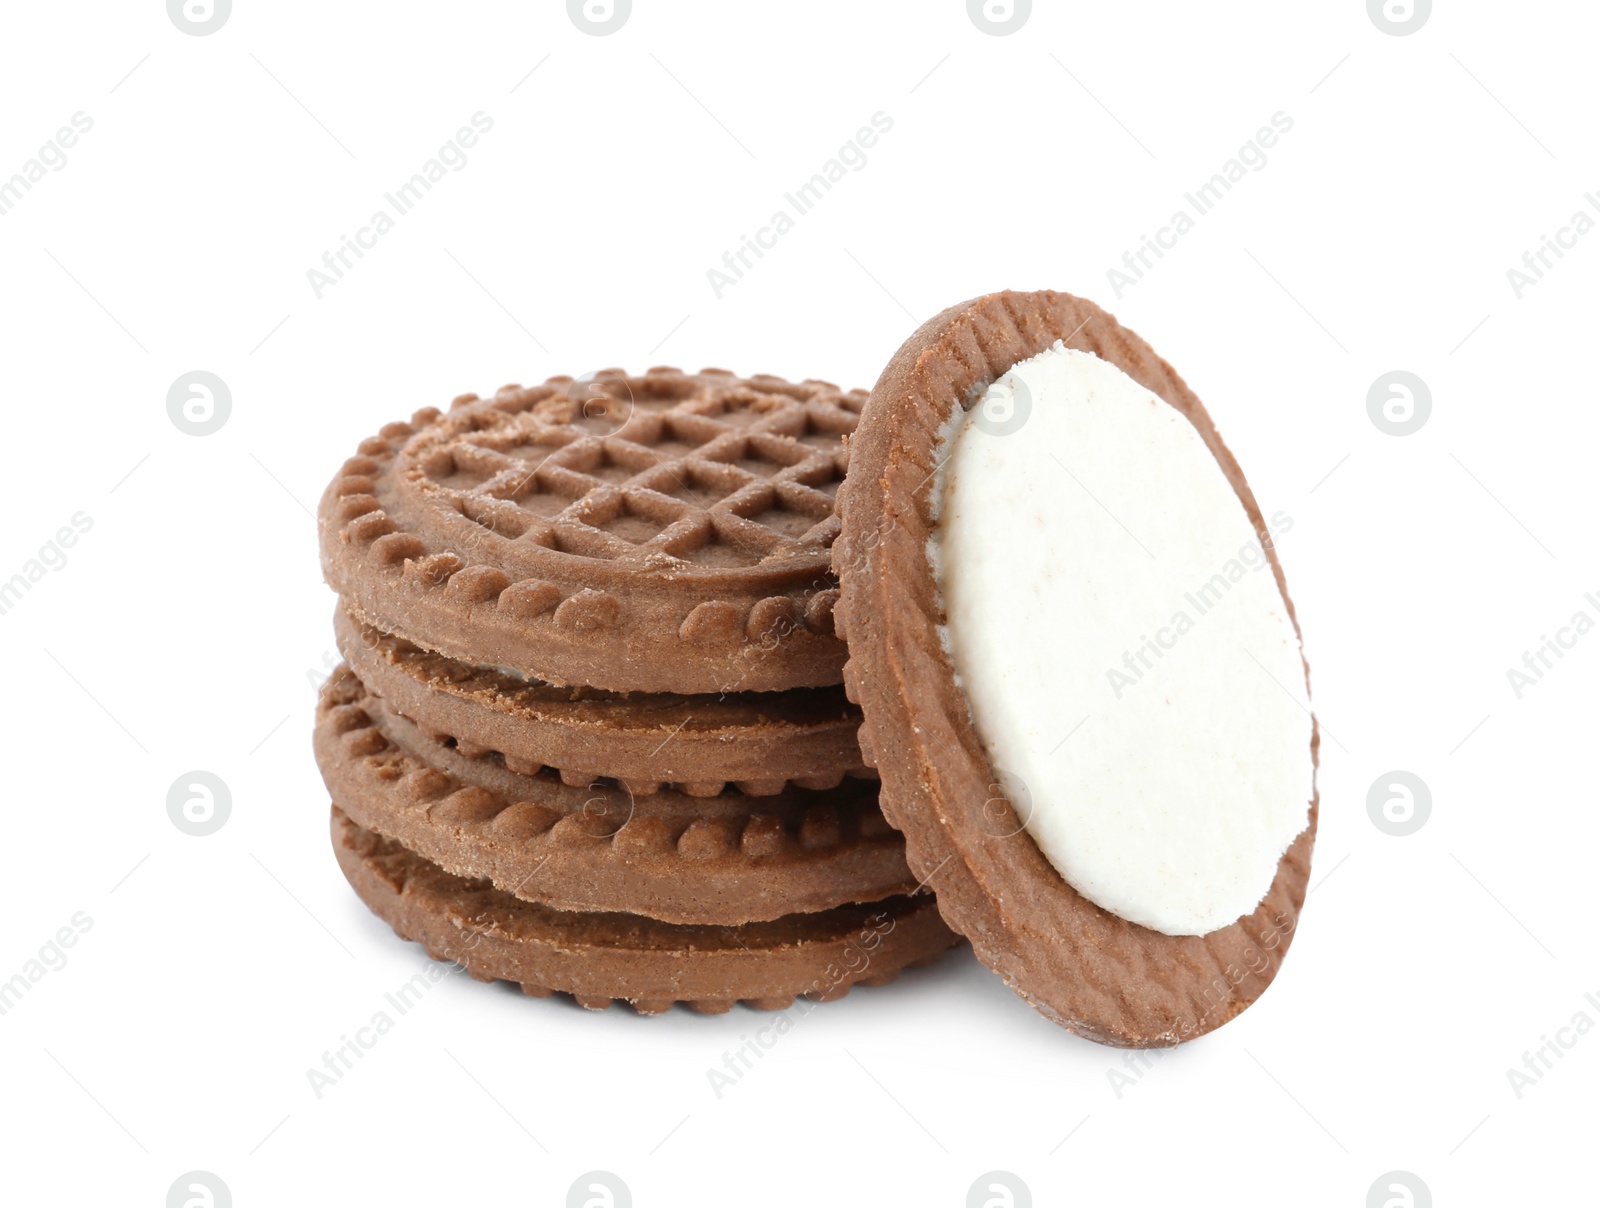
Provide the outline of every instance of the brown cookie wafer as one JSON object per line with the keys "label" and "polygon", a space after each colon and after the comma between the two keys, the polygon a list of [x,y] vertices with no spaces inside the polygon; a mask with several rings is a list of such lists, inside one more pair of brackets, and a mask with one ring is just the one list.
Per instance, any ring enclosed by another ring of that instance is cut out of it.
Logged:
{"label": "brown cookie wafer", "polygon": [[743,379],[716,369],[692,375],[663,367],[635,377],[610,369],[583,383],[558,376],[537,387],[506,386],[490,399],[462,395],[447,414],[430,407],[364,441],[324,493],[318,515],[325,577],[359,619],[461,661],[509,667],[530,678],[623,691],[708,693],[775,690],[837,683],[846,652],[830,621],[835,592],[827,552],[839,528],[832,501],[847,467],[845,443],[866,396],[814,380],[796,384],[765,376]]}
{"label": "brown cookie wafer", "polygon": [[[1214,1029],[1246,1008],[1271,982],[1290,943],[1306,891],[1317,813],[1313,792],[1308,825],[1283,855],[1270,888],[1254,913],[1204,936],[1163,934],[1110,914],[1068,886],[1018,819],[984,748],[938,629],[944,620],[929,545],[936,531],[938,452],[956,407],[972,408],[990,385],[1017,364],[1064,341],[1068,348],[1092,352],[1171,405],[1197,430],[1259,534],[1266,528],[1240,470],[1195,395],[1144,341],[1090,302],[1056,292],[994,294],[953,307],[926,323],[900,348],[874,388],[852,443],[852,473],[840,500],[843,532],[833,554],[843,593],[837,617],[852,651],[845,686],[865,711],[861,749],[883,776],[882,807],[906,836],[910,866],[933,885],[945,920],[971,940],[978,955],[1043,1014],[1073,1031],[1103,1043],[1136,1047],[1172,1045]],[[1276,555],[1269,544],[1265,550],[1290,620],[1294,617]],[[1318,736],[1312,724],[1310,757],[1315,761]]]}
{"label": "brown cookie wafer", "polygon": [[677,923],[737,924],[904,894],[917,887],[905,864],[903,841],[887,824],[876,804],[876,783],[855,779],[825,792],[793,789],[761,798],[730,791],[708,799],[669,791],[640,795],[600,782],[589,788],[566,785],[552,771],[533,776],[510,772],[495,755],[471,756],[431,738],[366,691],[345,667],[331,676],[319,704],[314,749],[330,794],[357,823],[389,836],[457,875],[488,878],[503,890],[567,911],[623,911]]}
{"label": "brown cookie wafer", "polygon": [[731,782],[745,795],[776,795],[790,782],[810,790],[836,787],[847,774],[877,779],[862,763],[856,737],[861,715],[839,686],[708,696],[655,693],[622,694],[528,681],[503,671],[459,662],[353,620],[341,607],[334,618],[339,650],[365,686],[424,731],[453,737],[462,753],[499,752],[509,769],[530,775],[550,767],[567,784],[586,786],[599,776],[615,778],[634,794],[655,793],[665,782],[692,796],[715,797]]}
{"label": "brown cookie wafer", "polygon": [[802,995],[824,1001],[841,997],[856,985],[882,985],[906,968],[929,963],[960,940],[941,921],[929,895],[905,896],[733,927],[676,925],[625,914],[565,912],[522,900],[481,881],[452,875],[396,842],[359,826],[334,805],[331,836],[340,867],[361,899],[403,938],[420,941],[434,959],[455,961],[479,981],[504,980],[520,984],[527,994],[543,997],[555,990],[572,994],[582,1006],[598,1009],[622,999],[644,1014],[656,1014],[681,1001],[704,1013],[721,1013],[740,1000],[760,1009],[782,1010]]}

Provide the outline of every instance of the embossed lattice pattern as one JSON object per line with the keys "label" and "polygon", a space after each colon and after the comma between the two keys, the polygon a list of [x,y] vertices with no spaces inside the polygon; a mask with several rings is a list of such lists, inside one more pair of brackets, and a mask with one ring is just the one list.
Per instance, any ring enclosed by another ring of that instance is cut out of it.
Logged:
{"label": "embossed lattice pattern", "polygon": [[692,377],[664,370],[633,378],[607,370],[585,383],[555,380],[531,389],[503,388],[491,403],[450,415],[401,456],[407,485],[497,535],[563,553],[662,568],[683,562],[699,567],[748,567],[825,551],[838,532],[833,499],[847,467],[842,437],[853,431],[863,399],[821,382],[793,384],[774,378],[738,379],[713,372]]}
{"label": "embossed lattice pattern", "polygon": [[840,529],[833,503],[848,466],[848,443],[866,396],[825,383],[659,368],[637,376],[606,370],[584,381],[558,377],[534,387],[506,386],[490,398],[460,396],[447,414],[428,407],[364,440],[325,492],[320,509],[324,573],[355,614],[451,658],[502,665],[550,682],[624,691],[767,691],[837,684],[846,651],[833,632],[832,609],[837,593],[827,554]]}

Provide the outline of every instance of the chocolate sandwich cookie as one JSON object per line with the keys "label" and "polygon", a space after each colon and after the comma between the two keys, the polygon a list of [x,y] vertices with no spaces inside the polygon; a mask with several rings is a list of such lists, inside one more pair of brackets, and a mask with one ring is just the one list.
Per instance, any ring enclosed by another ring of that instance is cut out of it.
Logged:
{"label": "chocolate sandwich cookie", "polygon": [[566,784],[585,787],[601,776],[613,778],[634,794],[651,794],[667,784],[694,797],[717,797],[730,783],[747,796],[776,795],[788,784],[810,789],[834,788],[848,775],[877,778],[862,762],[857,741],[860,710],[846,699],[842,686],[708,696],[667,693],[621,693],[528,681],[500,669],[458,662],[356,621],[340,608],[334,622],[339,649],[364,686],[428,734],[450,736],[462,754],[498,752],[508,770],[533,775],[548,767]]}
{"label": "chocolate sandwich cookie", "polygon": [[757,798],[733,790],[703,799],[670,790],[641,795],[602,781],[587,787],[568,785],[551,770],[532,775],[512,771],[494,753],[468,755],[449,739],[432,738],[366,690],[347,668],[331,676],[319,703],[314,749],[331,797],[360,825],[389,836],[453,874],[485,879],[517,896],[568,911],[628,912],[680,924],[737,924],[906,894],[918,887],[905,862],[903,842],[877,808],[877,782],[850,778],[831,790],[790,789]]}
{"label": "chocolate sandwich cookie", "polygon": [[865,395],[824,383],[661,368],[634,377],[611,369],[582,382],[559,376],[535,387],[506,386],[487,400],[464,394],[446,414],[430,407],[364,441],[324,493],[318,515],[324,575],[359,620],[460,661],[511,668],[526,678],[619,691],[702,693],[770,691],[838,683],[845,654],[830,617],[837,594],[827,555],[838,528],[833,499],[848,465],[844,438],[854,430]]}
{"label": "chocolate sandwich cookie", "polygon": [[421,942],[432,958],[457,962],[475,979],[517,982],[527,994],[543,997],[557,991],[571,994],[582,1006],[597,1009],[625,1000],[642,1014],[656,1014],[681,1001],[700,1012],[721,1013],[740,1000],[760,1009],[782,1010],[802,995],[823,1001],[841,997],[856,985],[880,985],[892,980],[904,969],[931,962],[960,939],[942,923],[929,895],[904,896],[732,927],[677,925],[620,913],[573,913],[532,903],[492,887],[486,880],[470,880],[448,873],[395,841],[358,826],[335,805],[332,812],[332,843],[342,871],[363,901],[403,938]]}
{"label": "chocolate sandwich cookie", "polygon": [[843,593],[836,615],[851,652],[844,683],[863,709],[862,752],[881,771],[883,812],[905,834],[911,870],[929,880],[945,918],[1018,993],[1055,1022],[1100,1043],[1139,1047],[1177,1044],[1221,1025],[1257,1000],[1278,972],[1299,920],[1316,832],[1316,731],[1298,630],[1273,542],[1286,520],[1267,521],[1198,398],[1146,342],[1094,305],[1064,293],[995,293],[949,309],[922,326],[900,349],[875,385],[855,436],[833,561]]}

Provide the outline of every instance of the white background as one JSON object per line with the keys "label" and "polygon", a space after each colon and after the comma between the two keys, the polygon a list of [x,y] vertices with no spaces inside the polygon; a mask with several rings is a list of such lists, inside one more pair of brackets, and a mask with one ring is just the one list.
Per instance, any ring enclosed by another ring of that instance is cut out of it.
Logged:
{"label": "white background", "polygon": [[[6,426],[0,580],[18,572],[79,511],[94,527],[1,620],[8,745],[0,980],[12,976],[80,910],[93,927],[0,1021],[7,1202],[160,1205],[180,1172],[214,1171],[242,1205],[460,1202],[555,1205],[584,1170],[615,1171],[639,1204],[961,1204],[981,1172],[1013,1171],[1040,1204],[1361,1205],[1383,1171],[1413,1171],[1440,1205],[1593,1202],[1599,1027],[1518,1098],[1505,1073],[1581,1011],[1600,1024],[1594,864],[1597,631],[1517,700],[1505,672],[1597,594],[1594,347],[1600,232],[1588,235],[1518,300],[1505,272],[1597,193],[1592,5],[1441,2],[1418,34],[1386,36],[1357,1],[1123,4],[1041,3],[1016,35],[980,33],[957,0],[776,5],[640,0],[620,33],[587,36],[554,0],[421,4],[240,0],[218,33],[183,35],[157,1],[7,5],[0,42],[0,180],[17,170],[78,110],[94,127],[0,222],[0,298]],[[951,303],[1004,287],[1068,289],[1099,301],[1150,340],[1204,398],[1267,512],[1294,517],[1279,549],[1300,614],[1324,738],[1315,880],[1292,955],[1268,995],[1225,1029],[1162,1057],[1119,1097],[1107,1076],[1124,1058],[1048,1025],[961,949],[934,968],[815,1011],[719,1100],[706,1075],[763,1017],[599,1014],[451,976],[319,1100],[305,1076],[424,961],[359,905],[328,852],[327,799],[309,752],[314,690],[334,647],[310,508],[339,463],[383,423],[462,392],[611,366],[712,365],[868,386],[914,325]],[[345,279],[316,298],[305,274],[479,110],[494,129]],[[705,273],[880,110],[894,128],[738,285],[715,298]],[[1294,128],[1144,279],[1117,297],[1106,274],[1279,110]],[[234,805],[219,833],[194,839],[167,820],[167,787],[193,768],[222,776]],[[1434,410],[1421,432],[1397,439],[1367,418],[1368,385],[1398,367],[1429,383]],[[234,409],[220,432],[195,438],[168,421],[166,389],[193,368],[225,379]],[[1367,818],[1368,787],[1397,768],[1428,783],[1434,812],[1418,834],[1394,839]]]}

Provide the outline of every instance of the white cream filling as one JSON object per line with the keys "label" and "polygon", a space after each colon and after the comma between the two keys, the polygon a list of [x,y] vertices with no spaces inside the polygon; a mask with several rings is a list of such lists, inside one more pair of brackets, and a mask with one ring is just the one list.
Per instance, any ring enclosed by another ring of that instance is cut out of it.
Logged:
{"label": "white cream filling", "polygon": [[[1110,912],[1169,935],[1206,934],[1253,912],[1270,887],[1283,852],[1306,826],[1312,790],[1311,723],[1299,643],[1258,538],[1239,499],[1196,430],[1179,412],[1106,361],[1060,344],[1012,368],[969,413],[958,412],[945,440],[937,532],[928,547],[947,616],[944,637],[983,743],[1029,833],[1069,885]],[[1293,524],[1278,512],[1268,541]]]}

